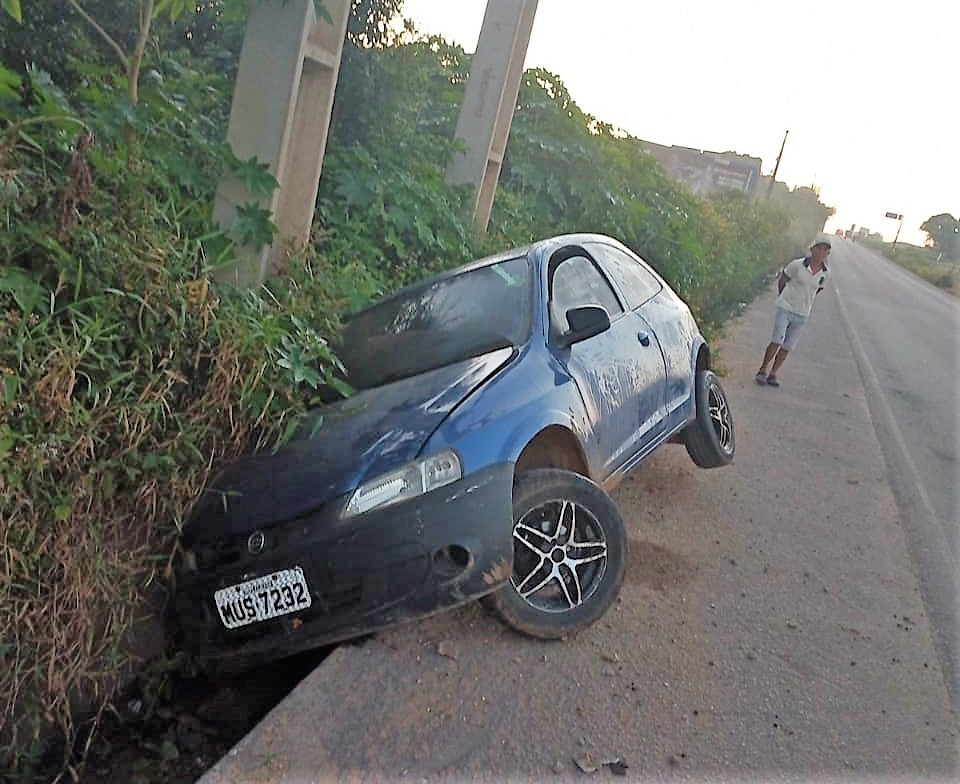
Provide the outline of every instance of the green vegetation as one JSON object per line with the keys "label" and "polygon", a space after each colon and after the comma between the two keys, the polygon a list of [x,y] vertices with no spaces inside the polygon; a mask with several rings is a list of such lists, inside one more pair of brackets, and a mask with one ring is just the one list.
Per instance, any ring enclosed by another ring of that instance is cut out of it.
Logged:
{"label": "green vegetation", "polygon": [[759,191],[769,204],[782,210],[789,215],[789,226],[787,236],[791,244],[791,256],[796,257],[804,255],[813,236],[835,212],[834,208],[822,204],[819,199],[819,191],[813,187],[800,186],[791,190],[782,182],[771,182],[770,177],[764,176],[760,180]]}
{"label": "green vegetation", "polygon": [[920,229],[929,235],[927,245],[937,251],[937,259],[956,262],[960,262],[960,222],[950,214],[943,213],[931,217],[921,224]]}
{"label": "green vegetation", "polygon": [[878,252],[918,276],[938,287],[956,296],[960,295],[960,266],[956,262],[946,261],[941,258],[941,252],[932,247],[920,247],[904,243],[891,244],[874,239],[862,239],[861,244]]}
{"label": "green vegetation", "polygon": [[[271,448],[285,440],[336,367],[337,314],[425,274],[541,236],[579,230],[610,232],[646,255],[691,304],[706,329],[715,331],[792,251],[822,225],[815,216],[791,220],[789,199],[777,207],[732,193],[700,200],[670,180],[633,140],[580,111],[556,75],[531,70],[525,76],[489,235],[477,236],[463,216],[465,195],[442,182],[470,58],[458,47],[408,32],[393,38],[386,26],[400,0],[354,1],[310,247],[291,255],[280,275],[251,291],[217,287],[213,273],[236,258],[236,247],[210,218],[216,183],[225,171],[244,177],[254,190],[275,187],[257,162],[238,161],[222,143],[243,27],[220,5],[148,4],[141,18],[137,2],[90,2],[87,15],[110,22],[102,33],[57,0],[3,1],[2,10],[23,17],[22,30],[6,17],[0,50],[0,536],[0,764],[19,783],[75,765],[120,682],[143,666],[130,645],[133,622],[163,597],[170,584],[179,527],[210,473],[240,452]],[[271,240],[270,216],[248,209],[238,217],[237,235],[254,244]],[[49,745],[52,730],[66,742]]]}

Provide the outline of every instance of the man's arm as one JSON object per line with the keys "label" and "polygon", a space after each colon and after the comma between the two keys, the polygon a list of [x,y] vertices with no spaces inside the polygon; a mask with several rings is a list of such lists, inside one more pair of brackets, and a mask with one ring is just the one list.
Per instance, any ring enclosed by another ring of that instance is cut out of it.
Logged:
{"label": "man's arm", "polygon": [[791,280],[793,275],[797,273],[798,268],[802,268],[803,259],[794,259],[785,264],[778,276],[778,293],[782,293],[787,283]]}
{"label": "man's arm", "polygon": [[778,286],[778,294],[782,293],[787,283],[790,279],[783,267],[779,273],[777,282]]}

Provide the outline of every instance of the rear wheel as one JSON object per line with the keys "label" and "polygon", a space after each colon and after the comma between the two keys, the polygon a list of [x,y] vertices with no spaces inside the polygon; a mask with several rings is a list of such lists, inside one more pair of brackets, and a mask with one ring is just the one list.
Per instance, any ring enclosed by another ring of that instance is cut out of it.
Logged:
{"label": "rear wheel", "polygon": [[554,469],[536,469],[521,474],[514,484],[514,566],[510,581],[497,591],[482,600],[484,605],[508,625],[526,634],[545,639],[562,638],[584,629],[602,616],[617,597],[624,576],[627,548],[626,536],[621,516],[613,500],[596,484],[575,473]]}
{"label": "rear wheel", "polygon": [[724,391],[716,375],[710,370],[701,370],[697,372],[695,385],[696,401],[696,419],[684,430],[684,442],[689,455],[696,465],[702,468],[713,468],[729,464],[733,458],[735,450],[735,438],[732,414]]}

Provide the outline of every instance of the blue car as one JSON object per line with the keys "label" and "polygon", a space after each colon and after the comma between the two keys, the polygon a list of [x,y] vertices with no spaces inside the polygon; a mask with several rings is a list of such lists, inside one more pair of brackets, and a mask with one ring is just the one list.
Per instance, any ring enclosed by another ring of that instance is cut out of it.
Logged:
{"label": "blue car", "polygon": [[480,598],[504,622],[525,634],[552,639],[574,634],[596,621],[615,600],[624,576],[627,546],[624,524],[608,492],[661,444],[682,442],[696,465],[711,469],[731,462],[735,447],[732,416],[723,389],[711,369],[710,352],[689,308],[651,267],[621,243],[603,235],[579,234],[555,237],[480,260],[408,287],[347,319],[338,351],[355,394],[313,411],[298,435],[277,452],[240,458],[209,483],[185,527],[175,606],[184,645],[202,660],[233,669],[346,639]]}

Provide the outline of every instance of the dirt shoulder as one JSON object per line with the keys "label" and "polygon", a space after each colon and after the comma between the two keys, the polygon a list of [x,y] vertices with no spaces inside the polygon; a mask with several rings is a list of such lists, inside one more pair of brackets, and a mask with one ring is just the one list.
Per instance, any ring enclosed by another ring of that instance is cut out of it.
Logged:
{"label": "dirt shoulder", "polygon": [[709,472],[695,468],[681,446],[665,446],[614,494],[629,528],[630,562],[619,602],[597,625],[573,639],[552,644],[526,639],[505,629],[475,605],[378,635],[359,646],[342,646],[204,777],[200,784],[422,781],[581,781],[592,768],[626,774],[627,780],[860,778],[880,774],[918,780],[957,780],[958,734],[928,620],[850,346],[845,339],[835,300],[827,292],[776,389],[754,385],[753,372],[768,335],[772,295],[761,297],[731,328],[718,350],[737,427],[737,456],[733,466]]}

